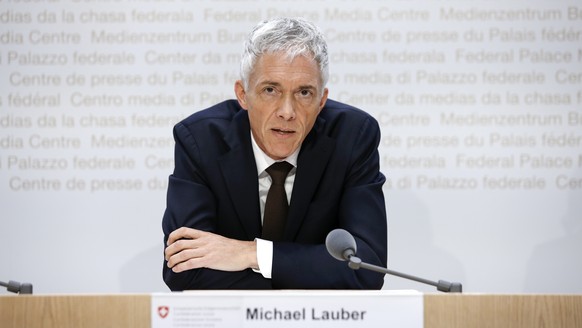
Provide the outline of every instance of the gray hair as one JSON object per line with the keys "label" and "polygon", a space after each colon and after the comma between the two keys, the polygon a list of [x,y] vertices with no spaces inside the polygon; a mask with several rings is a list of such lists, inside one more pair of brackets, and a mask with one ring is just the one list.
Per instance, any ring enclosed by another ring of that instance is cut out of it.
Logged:
{"label": "gray hair", "polygon": [[259,57],[264,54],[270,54],[281,51],[285,52],[290,60],[295,58],[300,55],[310,58],[316,61],[319,67],[322,81],[322,86],[325,87],[329,78],[329,62],[326,42],[321,31],[312,23],[302,18],[277,18],[270,20],[262,21],[253,29],[245,43],[240,66],[240,76],[246,90],[248,89],[249,77]]}

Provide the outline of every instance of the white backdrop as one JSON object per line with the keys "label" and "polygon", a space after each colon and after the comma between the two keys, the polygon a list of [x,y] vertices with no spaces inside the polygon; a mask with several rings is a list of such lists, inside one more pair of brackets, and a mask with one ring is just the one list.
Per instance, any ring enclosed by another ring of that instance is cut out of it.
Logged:
{"label": "white backdrop", "polygon": [[[582,292],[582,64],[582,7],[578,1],[246,1],[0,0],[0,279],[32,282],[37,293],[86,292],[143,292],[168,291],[161,280],[162,248],[161,218],[165,207],[166,180],[173,168],[171,126],[183,117],[232,96],[242,41],[252,26],[261,19],[278,16],[303,16],[319,24],[328,38],[331,57],[330,97],[365,109],[379,120],[382,129],[381,166],[388,179],[384,189],[387,200],[390,268],[427,278],[462,282],[466,292],[509,293],[520,292]],[[387,276],[384,289],[412,288],[428,292],[435,289]]]}

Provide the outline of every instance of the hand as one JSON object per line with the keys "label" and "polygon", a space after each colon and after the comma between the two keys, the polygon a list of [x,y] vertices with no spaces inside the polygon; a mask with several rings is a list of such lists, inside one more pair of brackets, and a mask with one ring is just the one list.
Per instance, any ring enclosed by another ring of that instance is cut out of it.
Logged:
{"label": "hand", "polygon": [[167,247],[165,250],[165,257],[168,267],[177,273],[192,269],[201,268],[207,268],[224,271],[240,271],[249,268],[258,268],[256,253],[256,241],[243,241],[227,238],[217,234],[185,227],[181,227],[170,234],[167,243]]}

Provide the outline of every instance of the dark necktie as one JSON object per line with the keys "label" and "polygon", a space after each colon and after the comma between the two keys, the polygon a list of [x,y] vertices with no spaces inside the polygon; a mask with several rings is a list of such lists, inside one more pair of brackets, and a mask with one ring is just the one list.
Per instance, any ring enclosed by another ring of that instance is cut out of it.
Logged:
{"label": "dark necktie", "polygon": [[266,199],[263,222],[262,238],[273,241],[278,241],[282,240],[283,233],[286,221],[287,220],[288,204],[285,188],[285,180],[293,165],[285,161],[280,162],[276,162],[266,169],[267,173],[271,176],[272,182]]}

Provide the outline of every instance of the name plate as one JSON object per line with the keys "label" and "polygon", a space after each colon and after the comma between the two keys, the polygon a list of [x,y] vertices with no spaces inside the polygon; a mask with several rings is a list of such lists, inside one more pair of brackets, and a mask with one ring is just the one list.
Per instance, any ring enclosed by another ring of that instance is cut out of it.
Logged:
{"label": "name plate", "polygon": [[153,328],[170,327],[222,328],[251,327],[275,327],[279,328],[292,327],[331,327],[335,328],[372,327],[423,327],[423,294],[416,291],[298,291],[285,290],[281,291],[190,291],[179,293],[152,293],[151,323]]}

